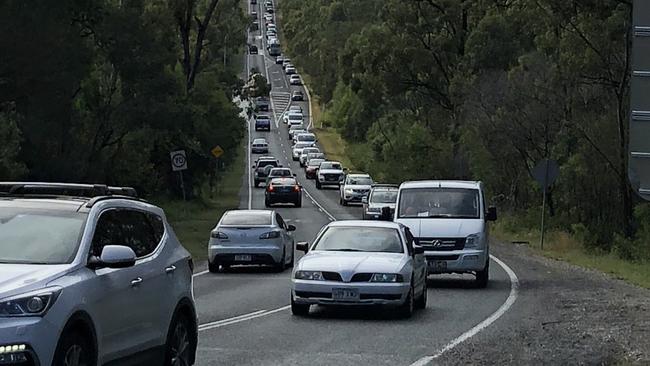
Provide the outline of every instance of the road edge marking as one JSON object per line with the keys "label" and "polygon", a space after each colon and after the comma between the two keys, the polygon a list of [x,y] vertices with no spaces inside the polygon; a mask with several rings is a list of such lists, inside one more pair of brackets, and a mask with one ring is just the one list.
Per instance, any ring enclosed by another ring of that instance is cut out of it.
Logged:
{"label": "road edge marking", "polygon": [[491,325],[508,311],[515,302],[518,296],[519,288],[519,279],[513,270],[506,264],[495,256],[490,255],[490,258],[496,262],[508,275],[510,280],[511,286],[509,295],[505,302],[493,313],[487,318],[469,330],[465,332],[458,337],[454,339],[433,355],[422,357],[409,366],[423,366],[428,364],[454,348],[477,334]]}
{"label": "road edge marking", "polygon": [[263,310],[226,319],[210,323],[200,325],[198,331],[200,332],[218,328],[223,327],[258,318],[266,316],[290,309],[291,305],[287,305],[282,307],[267,311]]}

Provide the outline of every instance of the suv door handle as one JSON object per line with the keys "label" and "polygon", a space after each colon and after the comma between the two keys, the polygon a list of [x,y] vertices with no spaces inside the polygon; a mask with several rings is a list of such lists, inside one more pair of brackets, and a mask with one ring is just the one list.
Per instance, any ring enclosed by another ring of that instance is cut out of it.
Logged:
{"label": "suv door handle", "polygon": [[137,277],[139,278],[136,278],[131,281],[131,285],[132,287],[136,287],[137,286],[143,282],[143,279],[141,277]]}
{"label": "suv door handle", "polygon": [[176,268],[174,265],[172,265],[170,266],[166,268],[165,267],[165,272],[168,274],[170,274],[174,272],[175,272]]}

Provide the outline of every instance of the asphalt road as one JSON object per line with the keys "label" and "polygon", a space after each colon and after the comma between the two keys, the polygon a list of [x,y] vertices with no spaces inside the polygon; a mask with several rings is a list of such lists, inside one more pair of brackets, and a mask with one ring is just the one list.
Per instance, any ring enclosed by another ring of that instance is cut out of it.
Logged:
{"label": "asphalt road", "polygon": [[[429,305],[425,310],[417,312],[413,318],[405,320],[395,318],[390,311],[369,309],[350,310],[313,307],[309,318],[293,317],[289,309],[290,269],[280,274],[264,268],[236,268],[227,273],[212,274],[203,272],[195,277],[195,293],[201,327],[197,365],[409,365],[415,362],[429,361],[425,357],[435,354],[499,310],[511,294],[511,280],[503,268],[493,262],[490,268],[491,281],[487,289],[473,289],[471,282],[473,276],[430,277],[429,286]],[[249,127],[249,138],[264,137],[269,142],[270,154],[278,158],[283,166],[293,168],[305,190],[302,208],[282,207],[275,208],[287,222],[296,225],[295,241],[311,241],[322,226],[333,220],[356,219],[361,218],[361,207],[341,207],[338,202],[338,188],[317,190],[313,181],[306,180],[298,163],[292,161],[286,126],[277,121],[269,132],[256,132]],[[258,45],[261,54],[247,56],[248,69],[256,68],[269,75],[272,86],[272,105],[277,116],[286,107],[285,96],[293,90],[305,90],[300,86],[289,86],[282,69],[265,51],[265,42],[258,31],[249,35],[249,40]],[[250,185],[251,163],[256,157],[249,154],[248,174],[242,178],[240,208],[264,209],[264,190]],[[260,17],[260,24],[264,26],[263,11],[258,3],[256,10]],[[308,116],[309,103],[299,102]],[[295,253],[297,259],[301,253]]]}

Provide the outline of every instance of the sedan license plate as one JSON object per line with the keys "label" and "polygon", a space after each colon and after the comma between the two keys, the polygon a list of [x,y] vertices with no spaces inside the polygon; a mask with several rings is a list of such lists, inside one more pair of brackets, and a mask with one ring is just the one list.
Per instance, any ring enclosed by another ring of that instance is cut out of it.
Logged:
{"label": "sedan license plate", "polygon": [[248,262],[252,260],[252,256],[250,255],[235,255],[235,261],[237,261]]}
{"label": "sedan license plate", "polygon": [[358,289],[338,289],[336,288],[332,290],[332,296],[334,300],[339,301],[359,301],[360,298]]}
{"label": "sedan license plate", "polygon": [[436,272],[443,272],[447,270],[447,262],[445,261],[430,261],[429,263],[428,261],[429,268],[431,271]]}

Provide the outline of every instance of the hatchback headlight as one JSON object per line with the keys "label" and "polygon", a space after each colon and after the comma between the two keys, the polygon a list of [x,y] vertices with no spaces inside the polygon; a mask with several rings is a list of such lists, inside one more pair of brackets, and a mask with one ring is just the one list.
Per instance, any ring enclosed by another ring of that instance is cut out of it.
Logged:
{"label": "hatchback headlight", "polygon": [[474,248],[479,246],[481,237],[479,233],[470,235],[466,238],[465,245],[466,248]]}
{"label": "hatchback headlight", "polygon": [[272,239],[279,238],[280,236],[280,232],[278,231],[270,231],[272,232],[267,232],[260,235],[259,238],[260,239]]}
{"label": "hatchback headlight", "polygon": [[51,307],[58,297],[62,289],[59,287],[52,287],[29,293],[23,294],[0,300],[0,318],[6,317],[43,316]]}
{"label": "hatchback headlight", "polygon": [[403,276],[399,274],[376,273],[375,273],[371,278],[371,282],[403,282]]}
{"label": "hatchback headlight", "polygon": [[318,271],[296,271],[294,278],[296,279],[305,280],[323,281],[324,279],[322,275],[322,272]]}

